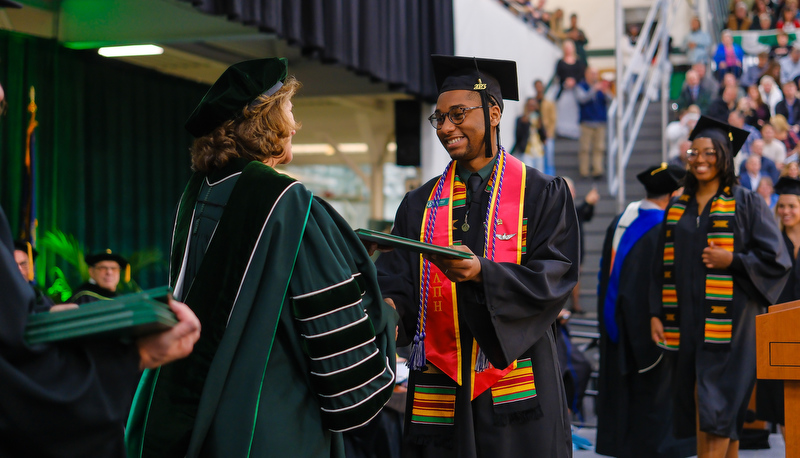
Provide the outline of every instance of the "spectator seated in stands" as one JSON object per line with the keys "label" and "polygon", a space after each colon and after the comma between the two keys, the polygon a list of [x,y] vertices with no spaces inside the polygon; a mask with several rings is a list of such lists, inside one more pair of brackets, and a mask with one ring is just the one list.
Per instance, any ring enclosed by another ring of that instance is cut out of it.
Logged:
{"label": "spectator seated in stands", "polygon": [[742,1],[737,1],[734,6],[733,12],[729,16],[727,27],[728,30],[739,31],[749,30],[752,23],[752,19],[749,13],[747,4]]}
{"label": "spectator seated in stands", "polygon": [[[763,141],[762,155],[776,163],[776,168],[778,164],[783,164],[786,162],[787,152],[786,147],[783,142],[776,139],[774,127],[770,124],[765,124],[761,129],[761,133]],[[756,147],[754,143],[753,148]]]}
{"label": "spectator seated in stands", "polygon": [[721,97],[712,101],[707,111],[707,116],[713,118],[722,122],[726,122],[731,111],[732,111],[737,107],[738,99],[737,101],[738,87],[729,86],[724,88]]}
{"label": "spectator seated in stands", "polygon": [[720,42],[715,52],[714,59],[717,67],[716,74],[717,80],[721,81],[724,75],[728,73],[732,73],[738,78],[742,75],[742,64],[744,57],[744,51],[738,44],[734,43],[732,33],[728,30],[724,30],[721,35]]}
{"label": "spectator seated in stands", "polygon": [[692,65],[691,69],[697,72],[701,86],[705,87],[711,95],[712,99],[719,96],[720,83],[714,76],[707,72],[707,64],[704,62],[698,62]]}
{"label": "spectator seated in stands", "polygon": [[[751,154],[747,158],[759,158],[759,169],[762,174],[771,177],[775,182],[779,177],[779,173],[780,169],[776,166],[775,162],[768,158],[763,156],[764,141],[761,138],[753,142],[751,146]],[[737,169],[739,171],[740,177],[745,171],[745,164],[743,160]]]}
{"label": "spectator seated in stands", "polygon": [[750,30],[757,31],[767,31],[773,29],[773,19],[771,15],[767,13],[765,13],[755,16],[750,27]]}
{"label": "spectator seated in stands", "polygon": [[792,5],[787,0],[782,10],[775,27],[787,33],[791,33],[800,28],[800,20],[797,19],[797,11],[796,4]]}
{"label": "spectator seated in stands", "polygon": [[780,30],[776,35],[776,45],[772,46],[770,53],[770,58],[777,61],[786,56],[790,54],[791,48],[789,44],[789,38],[788,34]]}
{"label": "spectator seated in stands", "polygon": [[740,81],[741,86],[747,88],[758,83],[759,79],[765,74],[769,67],[769,52],[763,51],[758,54],[758,63],[755,65],[751,65],[744,70]]}
{"label": "spectator seated in stands", "polygon": [[706,112],[711,102],[713,95],[707,88],[702,86],[697,71],[693,70],[687,70],[685,77],[685,86],[681,91],[677,103],[679,110],[685,110],[692,105],[697,105],[702,113]]}
{"label": "spectator seated in stands", "polygon": [[774,19],[774,12],[772,8],[772,0],[755,0],[752,5],[752,14],[753,18],[760,18],[765,15],[770,18],[771,22],[769,26],[761,29],[762,30],[768,30],[773,29]]}
{"label": "spectator seated in stands", "polygon": [[668,162],[669,165],[673,165],[684,168],[684,169],[688,167],[688,159],[687,150],[691,149],[692,141],[687,140],[679,144],[678,149],[678,155],[670,158]]}
{"label": "spectator seated in stands", "polygon": [[769,122],[771,116],[769,106],[763,101],[757,85],[753,85],[748,87],[746,96],[740,99],[738,107],[745,115],[745,123],[759,129]]}
{"label": "spectator seated in stands", "polygon": [[791,128],[796,132],[800,131],[800,101],[796,98],[797,90],[797,86],[793,80],[787,80],[783,85],[783,89],[784,99],[776,105],[775,112],[778,114],[783,115]]}
{"label": "spectator seated in stands", "polygon": [[761,169],[761,162],[759,157],[754,155],[748,157],[744,162],[743,167],[744,167],[739,176],[740,185],[745,188],[752,191],[756,191],[760,182],[763,177],[768,177]]}
{"label": "spectator seated in stands", "polygon": [[776,113],[771,119],[770,123],[774,128],[775,134],[775,138],[783,143],[786,148],[787,159],[798,152],[800,145],[800,138],[796,132],[789,124],[784,116]]}
{"label": "spectator seated in stands", "polygon": [[711,38],[709,34],[701,29],[700,19],[696,16],[691,19],[690,27],[690,31],[686,36],[684,40],[683,47],[689,62],[693,64],[699,62],[707,62],[709,58],[709,49],[711,45]]}
{"label": "spectator seated in stands", "polygon": [[785,176],[796,179],[800,179],[800,165],[795,160],[791,162],[787,162],[784,166],[781,172],[781,177]]}
{"label": "spectator seated in stands", "polygon": [[723,77],[721,83],[719,91],[717,95],[721,96],[723,91],[725,87],[731,86],[736,88],[737,94],[737,100],[738,100],[746,96],[746,92],[735,75],[731,73],[726,73]]}
{"label": "spectator seated in stands", "polygon": [[768,176],[762,176],[756,191],[764,200],[771,210],[774,210],[776,204],[778,199],[778,195],[774,191],[774,183],[772,179]]}
{"label": "spectator seated in stands", "polygon": [[768,75],[764,75],[759,82],[759,92],[762,98],[769,107],[771,116],[775,116],[775,109],[778,103],[783,100],[783,95],[778,87],[774,78]]}
{"label": "spectator seated in stands", "polygon": [[800,75],[800,40],[793,42],[790,54],[780,59],[779,62],[781,68],[780,73],[780,78],[782,83],[791,82],[789,81],[796,83],[796,81]]}

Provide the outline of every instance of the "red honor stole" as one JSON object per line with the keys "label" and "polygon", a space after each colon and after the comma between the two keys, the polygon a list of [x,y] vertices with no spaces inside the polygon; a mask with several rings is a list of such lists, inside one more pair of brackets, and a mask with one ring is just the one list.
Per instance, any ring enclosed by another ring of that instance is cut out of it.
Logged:
{"label": "red honor stole", "polygon": [[[425,330],[425,358],[460,385],[463,385],[462,374],[463,356],[460,341],[456,287],[436,266],[420,256],[420,295],[421,309],[426,311],[420,318],[420,327]],[[522,162],[501,150],[489,181],[491,196],[486,220],[484,226],[485,243],[483,256],[496,262],[520,263],[524,247],[523,232],[523,211],[526,171]],[[428,200],[422,222],[421,241],[441,246],[453,246],[453,197],[457,194],[463,195],[464,185],[455,179],[455,162],[451,161]],[[472,400],[478,396],[516,367],[516,361],[502,371],[490,365],[488,369],[476,373],[475,366],[479,351],[477,342],[473,340],[473,350],[470,357]]]}

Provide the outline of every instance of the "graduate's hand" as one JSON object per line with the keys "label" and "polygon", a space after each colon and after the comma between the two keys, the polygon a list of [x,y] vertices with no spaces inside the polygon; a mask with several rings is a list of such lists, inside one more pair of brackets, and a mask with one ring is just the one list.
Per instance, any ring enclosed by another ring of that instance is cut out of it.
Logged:
{"label": "graduate's hand", "polygon": [[67,303],[63,304],[60,304],[54,305],[48,310],[51,312],[57,312],[75,309],[79,308],[79,305],[74,303]]}
{"label": "graduate's hand", "polygon": [[652,340],[656,343],[662,343],[666,341],[664,333],[664,329],[663,325],[661,321],[658,317],[651,317],[651,336]]}
{"label": "graduate's hand", "polygon": [[452,245],[447,248],[472,254],[473,256],[468,259],[454,258],[437,254],[424,255],[425,258],[429,260],[440,269],[449,280],[453,282],[460,282],[471,281],[482,282],[481,264],[478,258],[467,246],[461,245]]}
{"label": "graduate's hand", "polygon": [[733,261],[733,253],[730,252],[722,248],[715,246],[712,241],[709,246],[704,249],[702,255],[702,259],[705,266],[710,269],[727,269]]}
{"label": "graduate's hand", "polygon": [[392,251],[393,247],[382,245],[377,244],[379,243],[373,242],[369,242],[362,240],[362,242],[370,257],[377,251],[385,252]]}
{"label": "graduate's hand", "polygon": [[170,329],[159,333],[139,338],[136,342],[140,356],[140,370],[147,369],[152,369],[189,355],[200,336],[201,322],[187,305],[170,298],[169,303],[171,309],[178,319],[178,323]]}

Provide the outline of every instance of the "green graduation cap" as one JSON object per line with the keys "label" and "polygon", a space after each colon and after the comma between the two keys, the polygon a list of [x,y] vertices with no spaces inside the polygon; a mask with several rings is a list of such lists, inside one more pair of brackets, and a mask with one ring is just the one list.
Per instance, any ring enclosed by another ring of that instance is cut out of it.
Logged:
{"label": "green graduation cap", "polygon": [[[458,56],[432,55],[432,62],[437,88],[439,93],[455,90],[468,90],[478,92],[481,97],[486,128],[485,139],[485,151],[486,157],[491,157],[491,137],[489,119],[489,96],[493,98],[502,112],[504,108],[503,99],[514,100],[519,100],[516,62],[512,61]],[[498,147],[500,146],[499,129],[498,130]]]}
{"label": "green graduation cap", "polygon": [[693,140],[696,138],[709,138],[717,140],[730,147],[731,157],[735,157],[748,138],[749,132],[735,127],[728,124],[706,116],[701,116],[690,135],[688,140]]}
{"label": "green graduation cap", "polygon": [[665,163],[659,165],[650,167],[637,175],[637,179],[642,183],[649,194],[658,195],[670,194],[680,187],[686,172],[683,168]]}
{"label": "green graduation cap", "polygon": [[228,67],[208,91],[185,123],[185,127],[194,137],[198,138],[207,135],[224,122],[238,117],[244,108],[262,94],[271,96],[282,87],[288,72],[288,64],[286,58],[266,58],[240,62]]}

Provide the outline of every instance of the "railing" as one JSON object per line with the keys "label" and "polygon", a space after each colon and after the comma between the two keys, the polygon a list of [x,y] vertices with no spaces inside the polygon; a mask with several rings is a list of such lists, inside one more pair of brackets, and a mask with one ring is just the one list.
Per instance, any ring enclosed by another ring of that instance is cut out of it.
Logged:
{"label": "railing", "polygon": [[[623,16],[620,0],[616,0],[617,14],[617,44],[616,48],[617,74],[616,96],[608,111],[608,184],[609,192],[617,197],[618,211],[622,211],[627,203],[625,199],[625,171],[650,101],[649,95],[659,87],[660,93],[662,120],[662,133],[666,128],[668,113],[668,82],[671,71],[671,67],[668,60],[669,23],[680,0],[656,0],[649,11],[640,32],[628,67],[623,69],[622,54],[620,40],[628,39],[623,28]],[[662,134],[662,155],[666,154],[666,139]]]}

